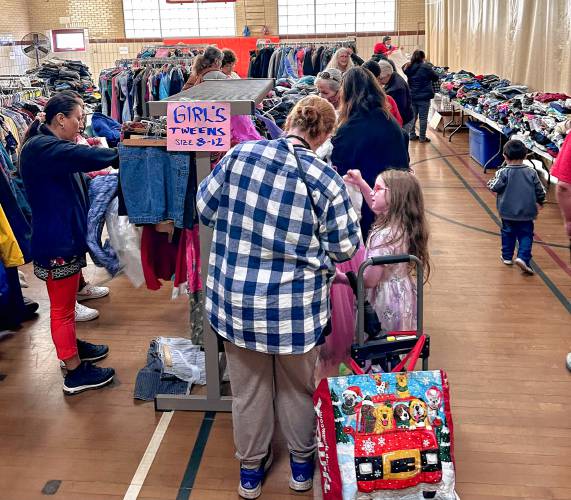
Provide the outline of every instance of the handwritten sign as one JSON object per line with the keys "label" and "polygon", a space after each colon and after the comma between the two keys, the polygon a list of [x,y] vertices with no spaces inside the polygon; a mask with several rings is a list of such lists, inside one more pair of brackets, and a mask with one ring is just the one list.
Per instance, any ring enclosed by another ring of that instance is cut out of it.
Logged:
{"label": "handwritten sign", "polygon": [[230,104],[205,101],[195,102],[176,102],[168,103],[167,114],[167,150],[172,151],[226,151],[230,149],[231,145],[230,120]]}

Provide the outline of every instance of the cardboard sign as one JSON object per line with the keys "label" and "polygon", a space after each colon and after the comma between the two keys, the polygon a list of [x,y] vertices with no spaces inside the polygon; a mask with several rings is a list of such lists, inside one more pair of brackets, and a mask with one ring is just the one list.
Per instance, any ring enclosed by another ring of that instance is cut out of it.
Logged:
{"label": "cardboard sign", "polygon": [[439,125],[442,119],[442,115],[436,111],[432,117],[431,118],[429,122],[430,127],[435,130],[438,130]]}
{"label": "cardboard sign", "polygon": [[176,102],[168,103],[167,114],[167,151],[226,151],[230,149],[231,145],[230,119],[231,115],[230,104],[226,103],[204,101]]}

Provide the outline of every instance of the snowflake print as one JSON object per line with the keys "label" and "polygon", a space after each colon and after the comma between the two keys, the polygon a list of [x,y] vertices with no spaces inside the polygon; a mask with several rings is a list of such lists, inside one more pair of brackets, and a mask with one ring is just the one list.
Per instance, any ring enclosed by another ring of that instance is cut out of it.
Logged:
{"label": "snowflake print", "polygon": [[378,470],[374,472],[374,476],[377,478],[381,477],[382,474],[380,470]]}
{"label": "snowflake print", "polygon": [[426,385],[428,385],[430,382],[430,378],[429,378],[425,376],[425,377],[422,378],[422,382]]}
{"label": "snowflake print", "polygon": [[384,446],[385,444],[385,438],[383,437],[379,437],[378,439],[378,443],[380,446]]}
{"label": "snowflake print", "polygon": [[423,442],[423,446],[426,447],[428,447],[430,445],[430,441],[427,439],[426,438]]}
{"label": "snowflake print", "polygon": [[362,447],[362,451],[369,455],[373,454],[375,450],[375,446],[373,440],[369,438],[363,442]]}

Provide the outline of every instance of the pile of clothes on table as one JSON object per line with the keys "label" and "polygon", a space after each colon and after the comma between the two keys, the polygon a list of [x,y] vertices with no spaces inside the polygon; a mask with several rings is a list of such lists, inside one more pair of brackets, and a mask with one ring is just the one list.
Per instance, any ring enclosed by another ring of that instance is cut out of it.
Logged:
{"label": "pile of clothes on table", "polygon": [[478,75],[462,70],[441,75],[440,93],[449,97],[468,109],[485,116],[500,126],[505,136],[522,140],[528,148],[536,147],[556,158],[565,137],[562,133],[561,123],[571,118],[571,97],[562,93],[530,93],[528,87],[521,85],[514,85],[508,80],[495,75]]}
{"label": "pile of clothes on table", "polygon": [[315,76],[305,76],[299,79],[287,78],[278,79],[271,96],[264,101],[264,113],[270,115],[278,126],[282,128],[290,111],[298,101],[307,96],[316,93],[315,80]]}
{"label": "pile of clothes on table", "polygon": [[28,71],[28,73],[37,77],[45,82],[51,92],[57,92],[65,90],[72,90],[78,92],[86,103],[90,103],[94,104],[100,101],[100,96],[93,81],[93,79],[88,67],[82,61],[72,60],[64,60],[55,58],[51,58],[43,62],[40,67]]}

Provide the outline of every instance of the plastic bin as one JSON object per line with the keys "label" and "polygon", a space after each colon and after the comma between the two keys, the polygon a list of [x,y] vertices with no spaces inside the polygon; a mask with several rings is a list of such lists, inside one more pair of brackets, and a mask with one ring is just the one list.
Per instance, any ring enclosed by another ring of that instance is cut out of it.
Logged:
{"label": "plastic bin", "polygon": [[503,156],[501,150],[501,134],[478,122],[470,121],[466,123],[469,129],[470,157],[483,166],[485,170],[489,168],[498,168],[503,162]]}

